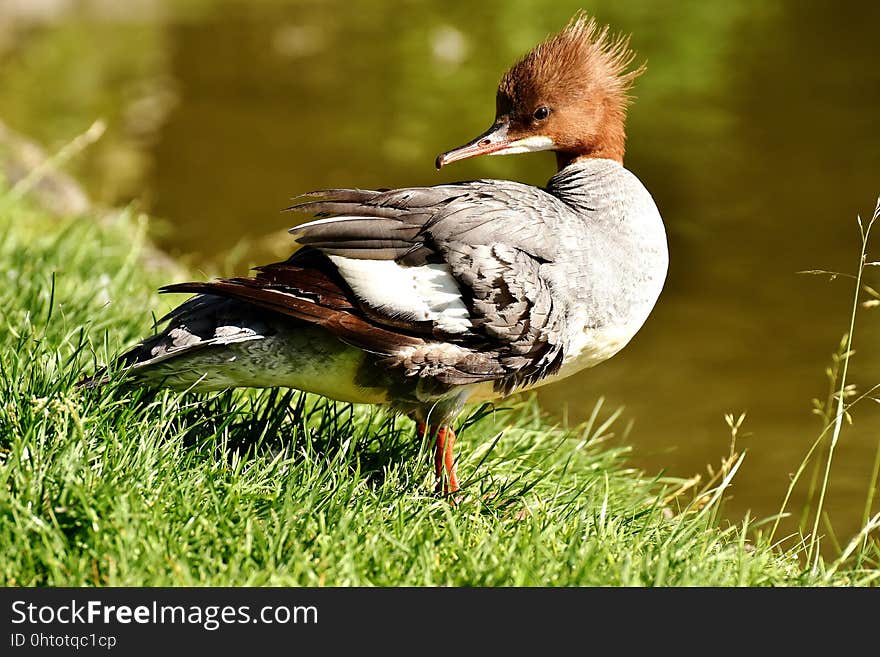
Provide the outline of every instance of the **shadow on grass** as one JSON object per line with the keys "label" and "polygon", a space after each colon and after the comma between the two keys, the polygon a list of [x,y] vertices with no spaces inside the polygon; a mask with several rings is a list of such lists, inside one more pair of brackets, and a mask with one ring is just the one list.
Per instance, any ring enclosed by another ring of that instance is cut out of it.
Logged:
{"label": "shadow on grass", "polygon": [[171,403],[162,404],[163,391],[114,387],[101,395],[127,396],[145,423],[161,419],[166,422],[168,436],[182,436],[183,445],[193,453],[207,459],[246,460],[286,452],[294,465],[306,459],[337,467],[341,462],[372,485],[381,486],[390,465],[424,458],[427,464],[427,453],[411,422],[385,409],[372,407],[367,412],[352,405],[290,389],[231,390],[215,393],[168,393]]}
{"label": "shadow on grass", "polygon": [[[412,422],[383,407],[357,406],[286,388],[228,390],[215,393],[183,393],[129,387],[125,380],[114,377],[98,395],[105,401],[110,397],[127,402],[113,407],[126,409],[125,413],[135,415],[136,422],[162,424],[161,433],[168,440],[180,440],[189,457],[199,461],[223,461],[231,466],[282,455],[294,468],[306,465],[328,475],[346,473],[375,490],[382,488],[393,471],[398,492],[410,490],[428,494],[433,473],[431,442],[421,439]],[[530,438],[516,439],[499,451],[502,432],[485,440],[464,474],[461,490],[480,502],[482,512],[497,513],[519,505],[523,497],[544,478],[535,474],[556,457],[558,450],[569,438],[561,435],[552,445],[537,451],[529,447]],[[510,408],[499,408],[487,403],[473,409],[458,422],[458,437],[483,433],[483,420]],[[530,454],[527,462],[499,479],[493,474],[490,462],[519,459],[519,452]]]}

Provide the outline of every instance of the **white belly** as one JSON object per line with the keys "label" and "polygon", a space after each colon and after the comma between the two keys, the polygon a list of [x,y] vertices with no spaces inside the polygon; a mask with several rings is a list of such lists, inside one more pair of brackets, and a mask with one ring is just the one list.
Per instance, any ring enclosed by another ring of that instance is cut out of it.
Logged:
{"label": "white belly", "polygon": [[[634,336],[641,326],[640,322],[637,326],[627,325],[610,328],[594,329],[586,329],[576,337],[569,346],[559,371],[526,387],[518,388],[515,392],[530,390],[561,380],[580,371],[594,366],[609,359],[621,350]],[[488,401],[504,396],[495,390],[493,382],[485,382],[475,386],[469,401]]]}

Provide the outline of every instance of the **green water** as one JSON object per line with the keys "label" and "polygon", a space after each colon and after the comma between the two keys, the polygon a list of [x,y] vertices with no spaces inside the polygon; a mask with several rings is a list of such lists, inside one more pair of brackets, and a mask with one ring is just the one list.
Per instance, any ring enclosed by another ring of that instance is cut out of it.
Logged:
{"label": "green water", "polygon": [[[648,63],[629,116],[627,164],[651,190],[666,221],[672,260],[667,285],[654,313],[631,345],[613,360],[540,392],[545,409],[559,416],[581,421],[601,395],[609,409],[624,404],[634,465],[687,477],[718,461],[729,449],[724,413],[747,411],[742,445],[750,449],[727,508],[734,520],[750,508],[760,517],[774,513],[795,468],[820,429],[810,399],[826,395],[825,367],[847,324],[852,284],[796,274],[804,269],[854,270],[859,248],[856,214],[869,215],[880,189],[880,131],[875,128],[880,92],[876,25],[880,23],[880,4],[872,2],[608,2],[583,3],[601,20],[633,35],[633,45]],[[291,243],[284,230],[299,218],[279,212],[293,195],[313,189],[342,186],[377,187],[428,184],[475,177],[504,177],[540,185],[555,171],[550,154],[478,159],[433,171],[433,157],[487,128],[494,111],[494,87],[506,66],[549,32],[563,26],[580,2],[498,2],[175,2],[85,3],[78,12],[61,2],[0,2],[0,119],[51,146],[61,144],[101,116],[109,122],[107,136],[71,165],[97,200],[117,204],[131,201],[165,220],[156,230],[160,245],[209,271],[242,272],[250,265],[287,255]],[[828,508],[841,541],[858,527],[880,429],[878,405],[868,402],[854,411],[854,426],[845,431],[835,459]],[[880,380],[877,310],[865,310],[857,326],[853,380],[862,390]]]}

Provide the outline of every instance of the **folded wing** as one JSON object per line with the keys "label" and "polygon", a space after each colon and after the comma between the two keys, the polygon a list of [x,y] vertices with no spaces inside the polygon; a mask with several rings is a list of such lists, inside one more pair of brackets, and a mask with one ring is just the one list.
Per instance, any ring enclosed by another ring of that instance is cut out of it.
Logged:
{"label": "folded wing", "polygon": [[389,365],[402,367],[410,375],[431,377],[450,386],[492,380],[498,389],[508,391],[554,372],[561,365],[566,317],[564,308],[554,307],[552,291],[561,287],[563,273],[554,262],[560,225],[570,219],[566,205],[545,190],[512,182],[492,180],[385,191],[342,189],[315,192],[290,209],[317,214],[318,219],[290,230],[303,247],[286,261],[259,268],[255,277],[168,286],[164,291],[205,293],[240,299],[323,327],[345,341],[388,358]]}

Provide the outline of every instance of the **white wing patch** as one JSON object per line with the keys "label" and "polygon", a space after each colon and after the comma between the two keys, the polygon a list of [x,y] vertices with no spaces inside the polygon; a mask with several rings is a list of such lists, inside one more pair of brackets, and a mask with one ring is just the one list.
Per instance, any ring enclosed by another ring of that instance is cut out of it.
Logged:
{"label": "white wing patch", "polygon": [[404,266],[392,260],[381,261],[328,256],[356,295],[372,308],[393,317],[422,321],[432,321],[443,331],[451,333],[462,333],[472,328],[469,312],[462,300],[459,288],[447,264],[430,264],[419,266]]}

